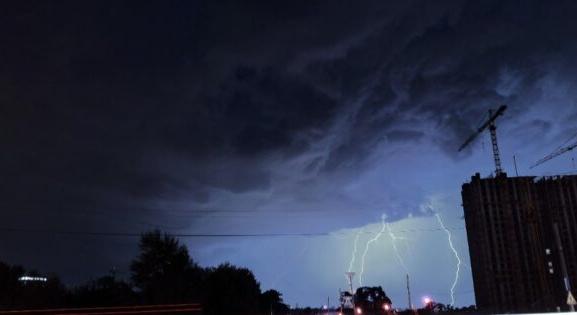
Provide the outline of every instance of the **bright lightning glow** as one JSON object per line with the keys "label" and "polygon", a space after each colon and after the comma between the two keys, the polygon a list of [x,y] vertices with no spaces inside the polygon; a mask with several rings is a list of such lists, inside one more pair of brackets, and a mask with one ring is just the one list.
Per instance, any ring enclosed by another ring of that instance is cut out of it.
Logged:
{"label": "bright lightning glow", "polygon": [[451,305],[454,305],[455,301],[454,294],[454,290],[459,279],[459,275],[461,262],[460,258],[452,242],[452,236],[450,232],[445,226],[439,214],[435,212],[435,215],[442,229],[447,233],[449,246],[453,253],[457,261],[457,266],[455,274],[455,278],[452,285],[450,289],[451,301]]}
{"label": "bright lightning glow", "polygon": [[362,233],[364,229],[360,229],[356,234],[354,242],[353,251],[351,257],[350,264],[349,262],[348,272],[351,272],[354,265],[356,259],[358,243],[360,236]]}
{"label": "bright lightning glow", "polygon": [[368,252],[371,244],[379,239],[386,228],[385,218],[386,216],[384,213],[382,216],[382,225],[381,230],[377,233],[375,237],[367,241],[364,252],[363,253],[361,261],[361,270],[359,278],[359,282],[360,286],[363,286],[363,278],[365,262],[365,259]]}
{"label": "bright lightning glow", "polygon": [[395,253],[396,257],[399,262],[399,263],[403,268],[405,270],[406,274],[410,274],[409,273],[408,269],[397,248],[396,243],[397,240],[406,240],[406,238],[396,236],[392,231],[389,223],[385,223],[386,228],[389,236],[390,236],[392,244],[393,249]]}

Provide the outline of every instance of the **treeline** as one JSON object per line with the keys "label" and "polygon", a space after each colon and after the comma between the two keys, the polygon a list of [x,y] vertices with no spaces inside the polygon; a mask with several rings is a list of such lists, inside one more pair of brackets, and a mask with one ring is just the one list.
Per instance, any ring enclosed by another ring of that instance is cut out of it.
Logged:
{"label": "treeline", "polygon": [[23,282],[18,279],[23,276],[35,276],[39,273],[29,272],[19,266],[13,266],[0,262],[0,309],[6,309],[68,307],[88,307],[156,304],[201,303],[205,313],[210,315],[231,314],[243,315],[247,314],[287,314],[289,309],[283,302],[281,294],[275,290],[261,292],[260,285],[250,270],[225,263],[213,268],[202,268],[195,263],[190,256],[186,247],[175,238],[156,230],[143,235],[139,242],[140,253],[131,263],[129,280],[118,279],[114,274],[106,275],[83,285],[71,287],[64,286],[56,275],[49,275],[46,282]]}

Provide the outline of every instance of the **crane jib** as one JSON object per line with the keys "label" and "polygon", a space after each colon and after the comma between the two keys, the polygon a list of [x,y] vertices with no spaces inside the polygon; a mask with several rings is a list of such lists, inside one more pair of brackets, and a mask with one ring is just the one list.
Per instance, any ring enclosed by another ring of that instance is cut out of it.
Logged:
{"label": "crane jib", "polygon": [[477,132],[480,133],[494,122],[498,117],[498,116],[502,115],[507,108],[507,106],[506,105],[502,105],[493,115],[491,115],[489,119],[479,128]]}
{"label": "crane jib", "polygon": [[466,147],[481,133],[486,129],[489,128],[491,135],[491,139],[493,151],[493,155],[496,169],[495,173],[498,177],[502,173],[502,169],[500,160],[500,156],[498,147],[497,140],[495,121],[499,116],[503,114],[507,107],[506,105],[501,105],[494,114],[491,109],[489,112],[489,119],[483,123],[484,124],[464,142],[457,151],[460,151]]}
{"label": "crane jib", "polygon": [[473,140],[489,126],[493,123],[498,116],[502,115],[507,108],[507,105],[503,105],[498,108],[496,112],[492,114],[486,122],[484,122],[482,126],[478,128],[478,130],[467,138],[467,140],[459,147],[458,151],[460,151],[470,144]]}

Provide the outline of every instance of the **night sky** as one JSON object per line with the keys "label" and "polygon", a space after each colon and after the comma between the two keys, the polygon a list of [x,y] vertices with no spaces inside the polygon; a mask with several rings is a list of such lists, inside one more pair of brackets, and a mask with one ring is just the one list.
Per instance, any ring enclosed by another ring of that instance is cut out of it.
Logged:
{"label": "night sky", "polygon": [[[383,217],[394,234],[385,233],[370,244],[365,260],[363,284],[382,286],[397,306],[406,306],[405,273],[411,274],[414,301],[427,294],[447,304],[458,263],[434,214],[438,213],[445,222],[462,262],[455,290],[455,305],[474,304],[474,298],[459,187],[477,172],[488,177],[494,169],[490,139],[486,133],[460,154],[456,149],[485,118],[489,109],[506,103],[509,107],[497,123],[504,170],[514,176],[513,155],[517,157],[519,175],[548,175],[575,171],[571,152],[530,171],[529,166],[577,133],[577,1],[496,1],[196,1],[13,1],[0,4],[0,260],[58,274],[67,284],[81,283],[116,268],[120,276],[128,277],[128,263],[137,254],[138,234],[156,228],[178,235],[200,266],[213,266],[225,261],[252,269],[264,290],[275,287],[291,305],[320,306],[347,286],[343,273],[350,268],[360,274],[365,245],[379,233]],[[355,240],[358,254],[351,263]]]}

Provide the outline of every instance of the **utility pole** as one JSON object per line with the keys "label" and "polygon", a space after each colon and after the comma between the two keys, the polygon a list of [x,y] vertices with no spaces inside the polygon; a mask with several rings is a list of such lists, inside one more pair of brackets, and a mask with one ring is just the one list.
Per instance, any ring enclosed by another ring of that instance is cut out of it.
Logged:
{"label": "utility pole", "polygon": [[519,176],[517,166],[516,156],[514,154],[513,157],[514,165],[517,178]]}
{"label": "utility pole", "polygon": [[[555,222],[553,225],[554,232],[560,259],[561,270],[563,274],[565,287],[567,291],[568,295],[568,297],[571,296],[571,286],[564,255],[563,248],[561,241],[561,238],[559,232],[558,224]],[[573,312],[575,311],[574,305],[569,304],[570,311]]]}
{"label": "utility pole", "polygon": [[408,307],[409,309],[413,309],[413,307],[411,299],[410,285],[409,280],[409,274],[406,274],[406,283],[407,287],[408,301]]}

